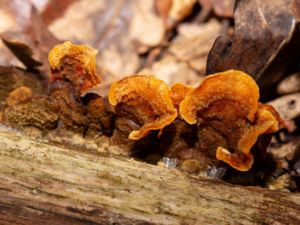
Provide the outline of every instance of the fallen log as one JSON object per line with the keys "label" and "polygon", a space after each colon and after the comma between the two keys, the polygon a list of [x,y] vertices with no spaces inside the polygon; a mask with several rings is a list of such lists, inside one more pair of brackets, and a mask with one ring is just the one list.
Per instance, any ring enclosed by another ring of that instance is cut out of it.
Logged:
{"label": "fallen log", "polygon": [[10,225],[15,224],[29,225],[36,224],[50,225],[109,224],[247,224],[300,224],[300,194],[271,191],[257,187],[246,187],[228,184],[220,181],[188,175],[177,170],[164,168],[125,158],[114,158],[55,145],[44,140],[35,140],[13,132],[0,129],[0,224]]}

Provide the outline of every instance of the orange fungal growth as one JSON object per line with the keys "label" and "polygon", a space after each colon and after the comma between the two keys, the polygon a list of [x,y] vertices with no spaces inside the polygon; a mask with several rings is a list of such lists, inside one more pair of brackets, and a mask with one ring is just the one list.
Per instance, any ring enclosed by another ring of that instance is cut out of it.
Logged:
{"label": "orange fungal growth", "polygon": [[254,160],[251,152],[250,151],[252,147],[256,142],[259,136],[263,134],[267,134],[277,132],[281,127],[282,121],[275,110],[271,106],[260,104],[256,114],[256,119],[254,125],[246,131],[239,141],[237,147],[240,152],[232,154],[222,147],[218,147],[216,155],[217,159],[221,160],[227,163],[236,169],[242,171],[246,171],[250,169],[252,165]]}
{"label": "orange fungal growth", "polygon": [[179,109],[179,106],[180,104],[184,99],[187,94],[193,90],[193,87],[180,83],[176,83],[171,87],[170,96],[173,104],[176,109]]}
{"label": "orange fungal growth", "polygon": [[24,86],[22,86],[17,88],[11,92],[10,93],[6,100],[8,106],[14,106],[19,104],[23,102],[25,102],[33,96],[33,92],[31,88]]}
{"label": "orange fungal growth", "polygon": [[233,70],[229,70],[224,72],[211,75],[205,78],[200,85],[187,95],[180,105],[180,113],[183,118],[190,124],[195,124],[197,121],[197,112],[201,111],[219,102],[229,101],[235,104],[237,109],[235,110],[240,116],[245,117],[251,121],[253,121],[255,113],[258,107],[259,91],[258,87],[254,80],[248,75],[240,71]]}
{"label": "orange fungal growth", "polygon": [[[275,132],[282,127],[282,122],[276,111],[270,106],[264,105],[258,102],[259,96],[259,89],[254,80],[248,75],[240,71],[230,70],[206,77],[201,84],[187,95],[180,105],[180,114],[184,120],[190,124],[197,124],[202,133],[199,141],[206,143],[215,143],[217,147],[216,152],[216,158],[223,161],[239,171],[248,171],[252,166],[254,159],[251,150],[260,135]],[[216,136],[221,137],[221,141],[213,140]],[[209,129],[210,133],[204,131]]]}
{"label": "orange fungal growth", "polygon": [[138,140],[144,137],[152,130],[159,130],[173,122],[177,116],[177,112],[172,103],[168,86],[162,81],[153,76],[137,75],[133,75],[125,78],[112,84],[110,88],[108,98],[111,105],[114,106],[114,110],[117,116],[130,118],[141,127],[140,128],[132,131],[129,135],[129,139],[134,140]]}
{"label": "orange fungal growth", "polygon": [[96,58],[97,50],[87,45],[75,45],[68,41],[56,46],[50,51],[48,58],[51,67],[52,73],[52,80],[68,80],[72,82],[79,90],[81,95],[83,95],[90,89],[97,87],[101,82],[101,77],[96,74]]}

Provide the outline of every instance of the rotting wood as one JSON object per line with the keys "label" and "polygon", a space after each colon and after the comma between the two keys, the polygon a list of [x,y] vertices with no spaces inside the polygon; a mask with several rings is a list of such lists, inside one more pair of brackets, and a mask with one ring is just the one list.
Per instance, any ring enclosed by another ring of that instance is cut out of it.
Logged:
{"label": "rotting wood", "polygon": [[243,187],[209,179],[189,176],[175,169],[168,169],[124,158],[111,158],[54,145],[42,140],[34,140],[21,135],[0,129],[0,224],[57,224],[61,225],[94,224],[231,224],[279,224],[300,224],[300,194],[271,191],[256,187]]}

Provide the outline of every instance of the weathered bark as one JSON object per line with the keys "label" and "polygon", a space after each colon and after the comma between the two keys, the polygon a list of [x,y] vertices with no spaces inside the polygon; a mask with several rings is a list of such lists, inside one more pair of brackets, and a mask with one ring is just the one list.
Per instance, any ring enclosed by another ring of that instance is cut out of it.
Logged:
{"label": "weathered bark", "polygon": [[232,224],[280,224],[300,224],[300,195],[296,194],[271,191],[256,187],[242,187],[208,179],[189,176],[175,169],[167,169],[129,159],[119,158],[112,158],[53,145],[41,140],[34,140],[1,129],[0,134],[0,224],[57,224],[61,225],[94,224]]}

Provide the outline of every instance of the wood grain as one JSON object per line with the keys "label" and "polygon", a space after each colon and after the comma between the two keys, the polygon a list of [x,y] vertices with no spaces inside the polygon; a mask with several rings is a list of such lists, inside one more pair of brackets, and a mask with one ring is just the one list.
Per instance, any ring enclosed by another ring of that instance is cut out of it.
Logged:
{"label": "wood grain", "polygon": [[300,194],[271,191],[256,187],[243,187],[209,179],[189,176],[175,169],[168,169],[125,158],[114,158],[53,145],[44,140],[36,140],[11,132],[0,129],[0,224],[52,224],[66,225],[93,224],[232,224],[300,224]]}

